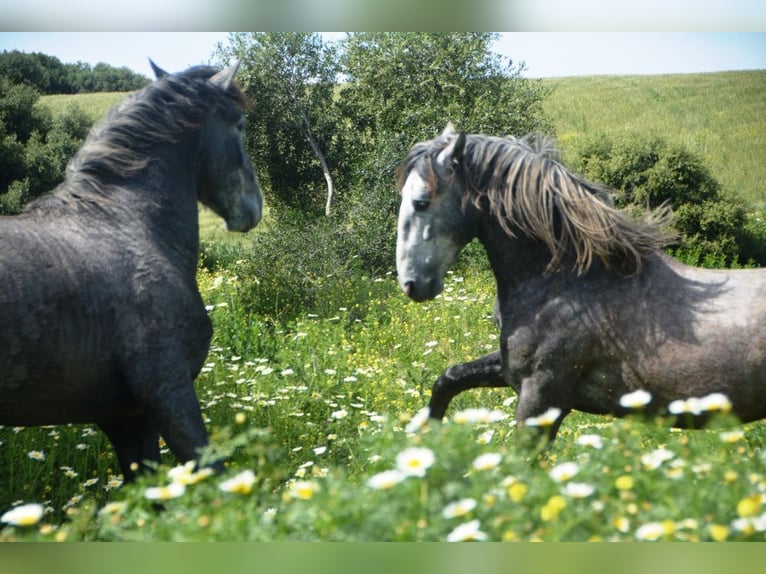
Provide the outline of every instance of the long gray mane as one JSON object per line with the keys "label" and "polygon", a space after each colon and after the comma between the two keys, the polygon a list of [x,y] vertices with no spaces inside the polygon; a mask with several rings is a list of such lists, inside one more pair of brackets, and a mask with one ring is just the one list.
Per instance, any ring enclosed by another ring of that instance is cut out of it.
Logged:
{"label": "long gray mane", "polygon": [[[573,257],[577,273],[585,273],[597,258],[608,268],[616,257],[621,272],[634,273],[639,271],[645,257],[670,243],[674,237],[666,231],[671,219],[670,209],[665,205],[638,218],[613,206],[610,188],[601,184],[589,182],[568,170],[560,161],[552,141],[535,134],[522,139],[493,137],[482,135],[468,135],[463,155],[455,175],[462,184],[465,202],[472,202],[479,208],[487,208],[511,238],[519,231],[544,243],[552,254],[548,270],[560,268],[566,258]],[[400,166],[400,188],[406,175],[424,155],[431,158],[426,174],[437,189],[435,158],[448,142],[447,138],[440,138],[416,145]]]}
{"label": "long gray mane", "polygon": [[110,111],[103,122],[92,129],[83,145],[67,166],[65,188],[87,191],[98,191],[104,181],[111,178],[126,178],[145,168],[151,160],[150,150],[157,144],[180,141],[189,132],[198,128],[203,118],[213,110],[228,107],[233,103],[241,109],[245,107],[247,102],[246,96],[235,85],[226,93],[206,81],[220,70],[207,66],[196,66],[180,74],[164,76],[128,98]]}

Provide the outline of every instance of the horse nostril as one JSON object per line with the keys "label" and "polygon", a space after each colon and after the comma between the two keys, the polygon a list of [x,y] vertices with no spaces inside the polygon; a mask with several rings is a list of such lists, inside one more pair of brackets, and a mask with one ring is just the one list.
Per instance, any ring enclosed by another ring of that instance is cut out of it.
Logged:
{"label": "horse nostril", "polygon": [[406,295],[411,296],[412,293],[414,289],[415,284],[413,280],[408,280],[403,283],[402,288]]}

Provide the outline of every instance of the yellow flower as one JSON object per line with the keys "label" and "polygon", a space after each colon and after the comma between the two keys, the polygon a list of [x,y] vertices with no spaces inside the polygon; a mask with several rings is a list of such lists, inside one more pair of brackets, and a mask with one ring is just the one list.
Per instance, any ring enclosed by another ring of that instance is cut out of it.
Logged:
{"label": "yellow flower", "polygon": [[557,495],[553,495],[548,501],[540,510],[540,516],[543,521],[549,521],[556,520],[561,512],[566,506],[566,501],[563,496]]}
{"label": "yellow flower", "polygon": [[729,533],[729,529],[727,526],[718,524],[710,524],[708,528],[709,533],[713,541],[720,542],[725,541],[728,537]]}
{"label": "yellow flower", "polygon": [[515,482],[508,487],[508,494],[511,500],[515,502],[520,502],[524,499],[526,494],[528,490],[528,486],[524,483],[520,482]]}
{"label": "yellow flower", "polygon": [[737,506],[737,515],[744,518],[758,515],[761,509],[763,501],[762,495],[753,495],[740,500]]}
{"label": "yellow flower", "polygon": [[724,476],[724,479],[727,484],[731,484],[735,482],[736,481],[738,477],[738,473],[734,471],[730,470],[727,470]]}
{"label": "yellow flower", "polygon": [[615,487],[619,490],[623,490],[623,491],[632,489],[634,485],[634,480],[632,476],[628,475],[622,475],[615,480]]}

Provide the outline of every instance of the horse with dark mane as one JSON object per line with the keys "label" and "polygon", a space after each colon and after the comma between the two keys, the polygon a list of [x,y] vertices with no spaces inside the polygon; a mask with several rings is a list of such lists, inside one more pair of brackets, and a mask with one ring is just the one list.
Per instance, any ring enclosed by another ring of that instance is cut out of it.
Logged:
{"label": "horse with dark mane", "polygon": [[554,438],[563,418],[573,409],[591,413],[624,415],[632,410],[630,397],[641,397],[647,414],[682,415],[670,422],[679,426],[701,425],[711,409],[732,410],[743,422],[766,418],[766,270],[711,270],[689,267],[662,253],[672,236],[666,232],[671,212],[664,206],[637,218],[612,206],[609,189],[575,175],[560,163],[550,143],[457,133],[450,124],[438,138],[415,145],[399,167],[400,206],[397,249],[397,267],[401,289],[416,302],[432,298],[442,291],[445,272],[465,244],[477,237],[486,251],[497,283],[496,315],[501,331],[499,350],[477,360],[451,367],[434,384],[428,411],[431,418],[442,419],[453,396],[474,387],[512,387],[518,395],[516,418],[519,425],[536,424],[546,415],[550,440]]}
{"label": "horse with dark mane", "polygon": [[263,200],[241,136],[246,98],[234,81],[238,65],[222,70],[202,65],[172,76],[152,64],[158,79],[111,111],[105,121],[94,128],[67,168],[66,180],[50,193],[29,204],[21,214],[0,219],[0,424],[25,426],[94,422],[110,437],[126,482],[147,464],[160,462],[158,439],[161,434],[174,455],[183,462],[197,458],[208,439],[193,385],[207,355],[212,329],[195,281],[198,258],[198,200],[224,218],[229,229],[246,232],[260,222]]}

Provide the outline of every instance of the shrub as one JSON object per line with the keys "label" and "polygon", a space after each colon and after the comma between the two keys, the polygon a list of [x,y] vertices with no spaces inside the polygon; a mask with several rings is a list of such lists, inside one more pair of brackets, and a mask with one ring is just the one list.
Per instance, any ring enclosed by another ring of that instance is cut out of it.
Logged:
{"label": "shrub", "polygon": [[620,139],[613,139],[600,135],[582,144],[575,165],[587,178],[605,183],[616,190],[614,198],[617,206],[640,209],[653,208],[668,202],[675,212],[675,226],[681,237],[674,254],[689,264],[713,266],[729,266],[752,260],[764,263],[759,239],[763,234],[754,237],[755,227],[746,225],[746,211],[742,202],[731,195],[725,194],[702,160],[681,146],[657,137],[631,136]]}

